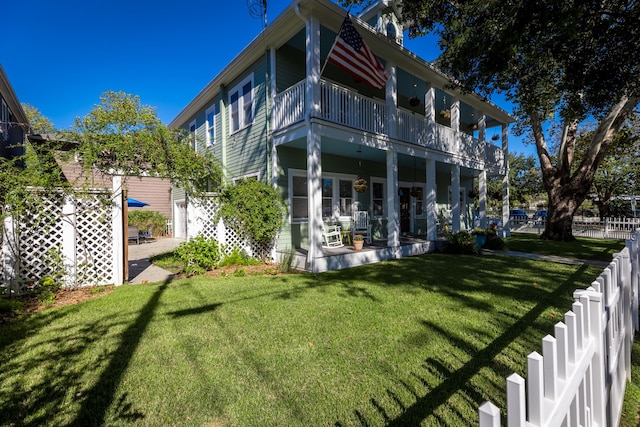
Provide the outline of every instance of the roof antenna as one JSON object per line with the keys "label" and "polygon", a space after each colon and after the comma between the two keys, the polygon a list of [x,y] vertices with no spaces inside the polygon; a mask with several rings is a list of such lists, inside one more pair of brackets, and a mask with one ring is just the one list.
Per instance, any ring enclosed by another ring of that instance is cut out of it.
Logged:
{"label": "roof antenna", "polygon": [[263,27],[263,31],[267,25],[267,0],[247,0],[247,6],[249,11],[250,17],[258,19],[262,19]]}

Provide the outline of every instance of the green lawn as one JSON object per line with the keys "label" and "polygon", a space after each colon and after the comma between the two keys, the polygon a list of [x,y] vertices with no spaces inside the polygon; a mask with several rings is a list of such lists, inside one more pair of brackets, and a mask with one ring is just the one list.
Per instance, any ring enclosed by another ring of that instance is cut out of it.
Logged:
{"label": "green lawn", "polygon": [[584,238],[578,238],[572,242],[561,242],[542,240],[538,234],[526,233],[513,233],[506,241],[508,250],[546,255],[558,255],[572,258],[602,261],[610,261],[614,253],[621,251],[625,244],[622,240]]}
{"label": "green lawn", "polygon": [[571,306],[573,289],[589,284],[601,271],[597,268],[498,256],[456,256],[432,254],[329,273],[212,278],[197,277],[163,284],[125,285],[103,297],[73,306],[49,309],[0,327],[0,425],[92,425],[285,426],[477,425],[477,409],[486,399],[505,407],[505,378],[514,371],[525,376],[526,357],[532,350],[540,351],[540,341]]}

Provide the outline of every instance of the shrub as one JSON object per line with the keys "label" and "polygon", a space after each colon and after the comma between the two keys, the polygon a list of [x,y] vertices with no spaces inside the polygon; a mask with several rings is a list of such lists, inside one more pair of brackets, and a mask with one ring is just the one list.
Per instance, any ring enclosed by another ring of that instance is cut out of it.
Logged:
{"label": "shrub", "polygon": [[451,254],[476,254],[474,238],[469,232],[465,231],[461,231],[456,233],[451,233],[447,235],[448,240],[445,244],[443,248],[443,252]]}
{"label": "shrub", "polygon": [[184,272],[188,274],[201,274],[216,267],[220,261],[222,256],[219,243],[214,239],[206,239],[202,236],[197,236],[189,241],[180,244],[180,246],[174,250],[175,255],[184,263]]}
{"label": "shrub", "polygon": [[225,188],[220,195],[221,204],[215,222],[220,218],[243,237],[259,244],[266,245],[271,244],[282,227],[286,216],[286,207],[279,193],[267,184],[253,179],[241,179],[234,184]]}
{"label": "shrub", "polygon": [[136,226],[141,231],[146,231],[151,227],[154,235],[160,235],[166,230],[167,218],[161,213],[157,211],[147,210],[130,210],[128,213],[128,225]]}
{"label": "shrub", "polygon": [[260,262],[250,257],[245,251],[235,246],[231,253],[224,255],[218,266],[241,266],[256,265]]}

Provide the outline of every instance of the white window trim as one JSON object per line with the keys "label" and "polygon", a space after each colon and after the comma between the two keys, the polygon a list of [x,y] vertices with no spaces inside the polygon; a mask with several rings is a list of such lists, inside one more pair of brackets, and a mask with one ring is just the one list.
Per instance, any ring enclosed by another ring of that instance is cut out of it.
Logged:
{"label": "white window trim", "polygon": [[[371,215],[372,219],[383,219],[387,218],[388,214],[387,209],[387,193],[388,189],[387,188],[386,178],[378,177],[371,177],[370,182],[370,205]],[[373,202],[373,183],[379,183],[383,185],[383,197],[382,201],[383,215],[374,215],[373,212],[374,203]]]}
{"label": "white window trim", "polygon": [[[205,112],[205,116],[206,138],[206,146],[209,147],[215,145],[215,140],[218,136],[218,134],[215,123],[216,107],[217,106],[215,103],[209,107]],[[212,128],[214,132],[214,139],[212,142],[210,132]],[[212,123],[209,122],[209,114],[213,113]]]}
{"label": "white window trim", "polygon": [[[255,91],[254,74],[252,73],[238,84],[228,91],[229,134],[232,135],[250,126],[255,119]],[[244,110],[244,100],[242,96],[242,88],[249,82],[251,82],[251,117],[252,121],[249,123],[245,123]],[[239,125],[238,129],[233,130],[232,128],[233,122],[231,96],[238,91],[238,103]]]}
{"label": "white window trim", "polygon": [[[322,217],[323,221],[351,221],[351,216],[337,215],[334,213],[339,212],[340,207],[339,180],[346,180],[355,181],[358,175],[334,173],[325,173],[320,179],[332,179],[333,190],[332,193],[332,215],[329,217]],[[293,197],[291,189],[293,188],[293,177],[307,177],[307,171],[299,169],[288,169],[288,194],[287,198],[289,206],[289,224],[302,224],[310,222],[308,218],[293,218],[292,208],[293,204]],[[355,190],[352,186],[352,193],[351,197],[352,201],[352,210],[354,209],[357,202],[358,204]]]}
{"label": "white window trim", "polygon": [[259,181],[260,180],[260,176],[259,172],[254,172],[252,173],[248,173],[244,175],[237,176],[232,179],[232,181],[234,184],[238,182],[240,180],[250,178],[254,178]]}

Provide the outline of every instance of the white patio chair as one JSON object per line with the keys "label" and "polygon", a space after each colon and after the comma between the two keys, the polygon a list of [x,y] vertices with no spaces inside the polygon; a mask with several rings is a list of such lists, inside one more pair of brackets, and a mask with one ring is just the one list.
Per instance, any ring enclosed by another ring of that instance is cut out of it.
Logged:
{"label": "white patio chair", "polygon": [[341,225],[323,225],[323,246],[328,247],[342,247],[343,245],[341,231]]}
{"label": "white patio chair", "polygon": [[363,236],[366,242],[370,245],[372,239],[371,226],[369,220],[367,211],[354,211],[353,216],[352,233],[352,237],[358,234]]}

